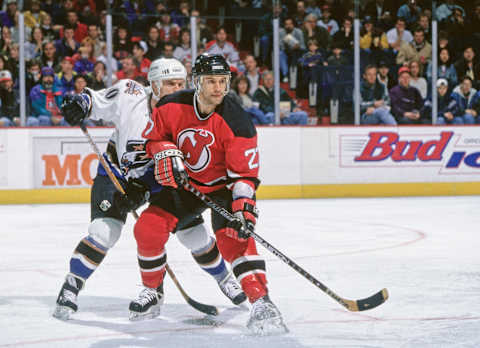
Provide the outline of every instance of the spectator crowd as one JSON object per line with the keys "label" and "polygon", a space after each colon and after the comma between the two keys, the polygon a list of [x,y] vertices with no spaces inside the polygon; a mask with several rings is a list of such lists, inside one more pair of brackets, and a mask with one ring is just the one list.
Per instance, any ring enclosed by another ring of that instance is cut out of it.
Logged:
{"label": "spectator crowd", "polygon": [[[274,123],[273,75],[272,70],[273,18],[280,19],[280,70],[282,86],[280,95],[281,125],[307,124],[309,107],[301,100],[308,98],[317,116],[330,115],[332,99],[341,98],[340,108],[352,117],[353,90],[354,10],[353,0],[328,0],[282,1],[272,6],[272,0],[232,0],[221,2],[226,20],[219,18],[218,2],[159,0],[115,0],[111,2],[113,21],[113,58],[108,62],[106,42],[106,2],[91,0],[23,0],[2,0],[0,4],[0,127],[19,126],[19,36],[18,19],[20,11],[24,14],[27,109],[26,126],[68,126],[59,111],[64,95],[81,92],[86,86],[96,90],[106,88],[108,80],[133,79],[145,83],[151,61],[162,57],[179,59],[191,75],[192,57],[190,17],[196,17],[196,42],[198,55],[204,52],[223,55],[231,66],[232,78],[231,93],[251,116],[256,125],[270,125]],[[438,108],[437,123],[442,124],[480,124],[480,75],[480,1],[439,0],[433,14],[431,0],[369,0],[360,2],[360,40],[362,80],[360,90],[361,124],[432,124],[432,16],[438,20],[438,62],[436,83]],[[107,76],[107,63],[112,65],[112,76]],[[333,88],[340,83],[341,94]]]}

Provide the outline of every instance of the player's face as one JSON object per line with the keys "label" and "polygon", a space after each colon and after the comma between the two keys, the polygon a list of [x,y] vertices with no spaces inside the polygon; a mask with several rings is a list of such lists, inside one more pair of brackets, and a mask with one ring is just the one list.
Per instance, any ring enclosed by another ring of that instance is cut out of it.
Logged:
{"label": "player's face", "polygon": [[200,95],[201,95],[204,103],[211,105],[217,105],[221,103],[223,99],[225,91],[227,90],[229,80],[227,75],[219,75],[217,76],[213,75],[208,76],[204,76]]}
{"label": "player's face", "polygon": [[167,95],[171,94],[184,89],[185,87],[185,80],[183,79],[169,79],[171,80],[166,80],[162,81],[162,86],[160,89],[160,98]]}

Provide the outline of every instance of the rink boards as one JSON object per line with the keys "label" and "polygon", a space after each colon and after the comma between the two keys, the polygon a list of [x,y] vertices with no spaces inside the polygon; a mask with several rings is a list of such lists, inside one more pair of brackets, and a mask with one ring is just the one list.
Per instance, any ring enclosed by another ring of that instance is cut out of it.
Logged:
{"label": "rink boards", "polygon": [[[258,192],[259,199],[292,198],[410,196],[447,195],[471,195],[480,194],[478,175],[480,171],[480,135],[476,126],[452,127],[258,127],[261,187]],[[0,204],[85,202],[89,202],[89,187],[96,172],[98,162],[85,137],[78,128],[32,128],[28,129],[0,129]],[[112,128],[96,128],[88,131],[103,151],[112,132]],[[245,154],[253,166],[259,159],[250,152]]]}

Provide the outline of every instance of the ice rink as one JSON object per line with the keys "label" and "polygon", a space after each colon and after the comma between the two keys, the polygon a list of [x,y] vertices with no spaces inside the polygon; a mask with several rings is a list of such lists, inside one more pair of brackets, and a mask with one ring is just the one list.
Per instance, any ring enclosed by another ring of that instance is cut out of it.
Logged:
{"label": "ice rink", "polygon": [[79,298],[79,310],[69,322],[63,322],[51,317],[56,297],[68,270],[68,262],[74,248],[86,233],[90,212],[88,204],[0,206],[0,347],[218,347],[233,348],[269,347],[480,347],[480,197],[437,197],[429,198],[347,199],[259,201],[261,214],[257,231],[268,241],[341,296],[350,299],[361,299],[385,287],[390,291],[390,299],[378,308],[363,312],[350,313],[262,247],[260,251],[266,258],[271,297],[282,312],[290,333],[283,336],[251,337],[245,327],[248,316],[248,307],[234,308],[221,293],[214,281],[198,267],[184,248],[173,235],[167,245],[169,264],[189,295],[200,302],[217,305],[221,311],[218,317],[210,318],[196,311],[186,304],[171,280],[166,280],[166,300],[159,318],[141,322],[128,322],[128,305],[141,289],[132,229],[134,220],[130,217],[119,241],[87,283]]}

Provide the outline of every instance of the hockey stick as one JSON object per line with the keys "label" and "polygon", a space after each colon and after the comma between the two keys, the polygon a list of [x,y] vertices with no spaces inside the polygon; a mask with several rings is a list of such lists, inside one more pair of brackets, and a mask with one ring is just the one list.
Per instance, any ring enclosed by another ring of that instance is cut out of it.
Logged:
{"label": "hockey stick", "polygon": [[[247,233],[268,250],[320,289],[332,298],[350,311],[362,311],[374,308],[385,302],[388,298],[388,290],[385,288],[371,296],[360,300],[350,300],[342,298],[318,280],[292,260],[281,252],[260,236],[253,231],[248,230]],[[184,189],[192,193],[202,201],[209,207],[229,221],[235,220],[235,217],[230,212],[194,187],[186,180],[183,185]]]}
{"label": "hockey stick", "polygon": [[[194,300],[188,295],[180,284],[171,268],[167,262],[166,266],[166,270],[169,275],[187,303],[197,310],[206,314],[213,315],[218,315],[219,313],[217,307],[210,305],[200,303]],[[82,131],[85,135],[94,151],[97,155],[99,160],[107,173],[108,176],[118,191],[124,195],[125,195],[125,191],[114,174],[89,133],[85,126],[83,123],[80,127]],[[135,211],[131,211],[132,214],[136,220],[140,217],[138,215]]]}

